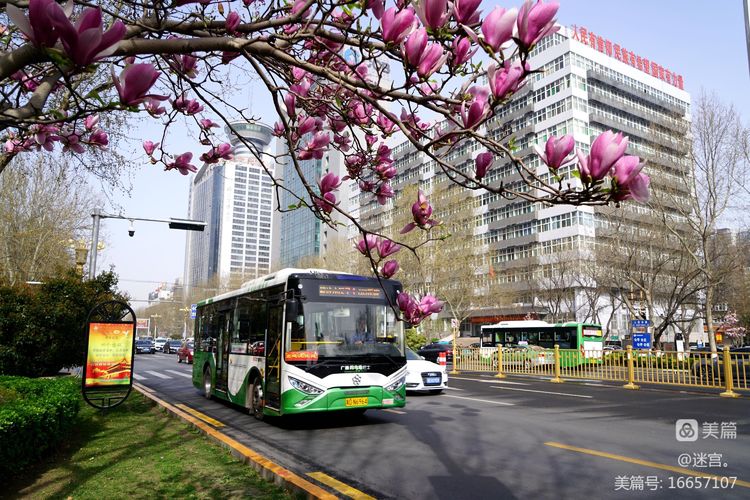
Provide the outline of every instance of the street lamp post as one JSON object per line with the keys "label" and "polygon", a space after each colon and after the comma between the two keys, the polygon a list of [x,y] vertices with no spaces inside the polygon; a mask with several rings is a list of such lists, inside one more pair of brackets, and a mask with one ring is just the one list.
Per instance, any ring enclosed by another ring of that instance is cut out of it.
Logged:
{"label": "street lamp post", "polygon": [[152,318],[153,330],[153,334],[152,336],[154,340],[157,338],[158,331],[156,321],[153,321],[154,320],[163,316],[156,314],[153,315],[150,315],[151,320]]}
{"label": "street lamp post", "polygon": [[188,219],[171,218],[167,219],[156,219],[131,217],[120,214],[107,214],[96,208],[92,213],[92,232],[91,245],[89,253],[89,268],[88,279],[94,279],[96,275],[97,251],[100,220],[106,218],[121,219],[130,221],[130,227],[129,232],[130,236],[134,236],[135,231],[133,227],[133,221],[140,221],[167,223],[170,229],[174,229],[196,231],[201,231],[205,230],[206,222]]}

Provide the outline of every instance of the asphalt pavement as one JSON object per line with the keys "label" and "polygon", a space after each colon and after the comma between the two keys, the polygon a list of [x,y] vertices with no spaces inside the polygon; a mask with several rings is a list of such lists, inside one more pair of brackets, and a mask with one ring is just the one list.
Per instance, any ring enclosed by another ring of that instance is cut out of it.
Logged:
{"label": "asphalt pavement", "polygon": [[450,378],[450,389],[441,395],[410,395],[403,410],[369,410],[364,417],[324,414],[259,422],[233,405],[204,399],[189,379],[192,365],[178,364],[176,355],[136,355],[135,380],[171,404],[179,404],[214,419],[220,431],[297,474],[341,496],[414,499],[575,498],[750,498],[750,393],[739,399],[721,398],[715,393],[656,387],[632,391],[615,384],[571,381],[556,385],[543,379],[512,377],[500,380],[487,376],[461,374]]}

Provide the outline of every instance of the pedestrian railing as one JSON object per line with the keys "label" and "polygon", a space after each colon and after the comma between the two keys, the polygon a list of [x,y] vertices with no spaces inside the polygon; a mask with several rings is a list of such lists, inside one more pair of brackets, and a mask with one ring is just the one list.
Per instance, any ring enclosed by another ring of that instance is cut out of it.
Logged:
{"label": "pedestrian railing", "polygon": [[750,390],[750,353],[732,353],[727,346],[717,353],[705,352],[682,352],[626,349],[614,351],[596,349],[590,350],[561,349],[557,346],[553,349],[546,349],[536,346],[512,349],[499,346],[495,348],[458,348],[454,369],[459,371],[482,372],[495,372],[500,379],[507,374],[533,375],[547,377],[554,382],[561,382],[566,379],[581,379],[625,382],[625,388],[636,389],[639,383],[676,385],[683,386],[723,389],[722,396],[733,397],[737,396],[735,389]]}

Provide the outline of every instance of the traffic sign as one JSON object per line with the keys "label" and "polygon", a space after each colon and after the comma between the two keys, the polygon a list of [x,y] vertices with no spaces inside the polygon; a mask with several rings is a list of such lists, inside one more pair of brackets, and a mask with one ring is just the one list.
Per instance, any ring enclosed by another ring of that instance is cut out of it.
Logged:
{"label": "traffic sign", "polygon": [[645,333],[637,333],[632,335],[632,349],[651,349],[651,334]]}
{"label": "traffic sign", "polygon": [[631,320],[631,326],[634,328],[639,328],[648,327],[652,324],[650,320],[642,319],[637,319],[635,320]]}
{"label": "traffic sign", "polygon": [[192,319],[196,319],[197,304],[191,304],[190,314],[190,318]]}

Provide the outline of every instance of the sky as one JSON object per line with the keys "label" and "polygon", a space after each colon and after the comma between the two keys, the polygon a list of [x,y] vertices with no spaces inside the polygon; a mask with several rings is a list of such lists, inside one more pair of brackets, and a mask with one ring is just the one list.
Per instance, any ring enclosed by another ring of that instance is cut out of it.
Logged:
{"label": "sky", "polygon": [[[695,100],[701,90],[716,92],[724,102],[734,104],[746,123],[750,123],[750,80],[744,28],[742,0],[631,0],[616,3],[599,0],[561,0],[557,19],[562,25],[583,27],[684,76],[686,89]],[[129,293],[136,309],[146,305],[147,294],[163,282],[172,283],[176,279],[182,280],[185,249],[185,231],[169,230],[166,224],[135,221],[135,236],[128,237],[128,221],[104,218],[100,228],[107,247],[100,252],[97,267],[98,272],[113,267],[120,278],[120,289]],[[109,213],[121,213],[129,217],[165,219],[186,217],[191,175],[183,176],[174,171],[167,172],[148,163],[141,149],[137,148],[132,157],[132,189],[128,195],[118,193],[103,210]],[[272,124],[275,118],[259,87],[246,86],[240,99],[248,102],[255,115],[262,116],[265,122]],[[174,151],[193,151],[196,158],[205,148],[183,133],[169,143]],[[130,132],[136,142],[157,137],[157,128],[140,125]],[[498,2],[483,0],[481,10],[487,14],[496,5],[507,7],[521,3]]]}

